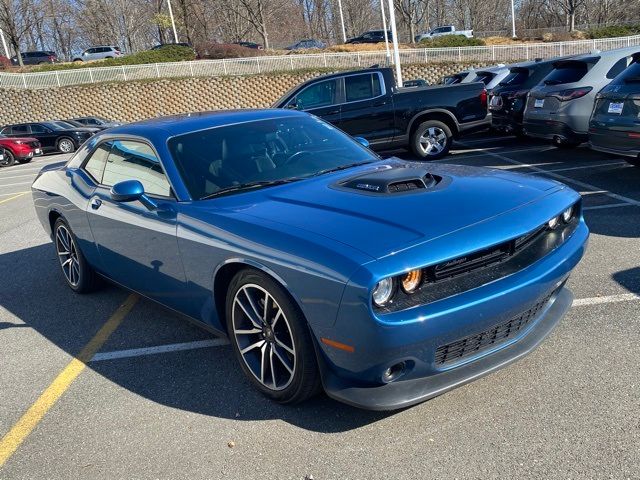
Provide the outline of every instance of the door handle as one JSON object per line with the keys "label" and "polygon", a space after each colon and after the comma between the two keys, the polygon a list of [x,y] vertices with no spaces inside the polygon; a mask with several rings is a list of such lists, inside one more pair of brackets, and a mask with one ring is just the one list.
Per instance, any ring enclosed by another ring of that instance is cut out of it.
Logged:
{"label": "door handle", "polygon": [[92,209],[96,210],[101,206],[102,202],[99,198],[94,197],[93,199],[92,197],[90,204]]}

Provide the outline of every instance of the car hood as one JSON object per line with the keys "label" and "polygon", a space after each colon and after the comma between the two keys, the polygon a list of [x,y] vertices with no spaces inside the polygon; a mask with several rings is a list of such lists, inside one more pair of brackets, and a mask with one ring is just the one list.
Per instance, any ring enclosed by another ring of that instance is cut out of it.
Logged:
{"label": "car hood", "polygon": [[[357,249],[374,258],[379,258],[490,219],[537,200],[563,186],[554,181],[497,170],[462,166],[428,164],[389,159],[350,170],[248,193],[219,198],[225,206],[242,215],[290,226],[332,239]],[[436,186],[417,191],[394,193],[379,193],[365,190],[380,180],[403,177],[404,171],[429,173],[440,179]],[[345,188],[345,182],[357,188]]]}

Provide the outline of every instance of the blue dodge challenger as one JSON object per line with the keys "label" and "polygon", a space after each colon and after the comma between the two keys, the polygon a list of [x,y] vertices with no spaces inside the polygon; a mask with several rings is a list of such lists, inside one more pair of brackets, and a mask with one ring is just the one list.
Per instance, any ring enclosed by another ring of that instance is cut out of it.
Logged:
{"label": "blue dodge challenger", "polygon": [[573,297],[564,284],[585,251],[589,232],[582,217],[580,196],[565,185],[545,179],[494,170],[380,158],[359,141],[308,113],[286,110],[216,112],[154,119],[101,131],[84,144],[68,163],[46,166],[31,187],[39,220],[52,238],[66,284],[79,294],[94,290],[105,278],[186,315],[218,334],[228,336],[237,360],[249,381],[267,397],[283,403],[300,402],[322,389],[331,397],[358,407],[385,410],[413,405],[503,367],[532,351],[553,329],[570,305]]}

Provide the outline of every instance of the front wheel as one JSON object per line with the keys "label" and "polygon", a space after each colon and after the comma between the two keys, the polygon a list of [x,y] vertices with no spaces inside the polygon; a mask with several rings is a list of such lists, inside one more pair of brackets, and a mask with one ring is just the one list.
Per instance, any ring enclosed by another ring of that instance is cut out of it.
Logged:
{"label": "front wheel", "polygon": [[442,122],[435,120],[428,120],[419,125],[411,137],[411,141],[410,146],[413,153],[424,160],[433,160],[444,157],[449,151],[453,140],[453,136],[449,127]]}
{"label": "front wheel", "polygon": [[55,223],[53,228],[54,236],[54,243],[62,272],[69,287],[77,293],[86,293],[95,289],[99,284],[99,278],[93,269],[87,262],[84,256],[78,247],[77,239],[66,221],[62,218],[58,218]]}
{"label": "front wheel", "polygon": [[25,157],[17,160],[19,164],[25,164],[30,163],[33,157]]}
{"label": "front wheel", "polygon": [[227,293],[226,306],[227,327],[233,350],[245,374],[253,385],[267,397],[281,403],[298,403],[311,397],[319,390],[320,384],[318,368],[310,332],[305,319],[286,291],[272,279],[259,271],[247,269],[239,272],[232,280]]}
{"label": "front wheel", "polygon": [[73,141],[71,139],[67,138],[63,138],[58,141],[57,148],[61,153],[72,153],[75,149],[75,145]]}
{"label": "front wheel", "polygon": [[15,158],[12,153],[8,150],[3,150],[5,151],[0,150],[0,154],[2,154],[2,160],[0,160],[0,168],[5,167],[12,166],[15,162]]}

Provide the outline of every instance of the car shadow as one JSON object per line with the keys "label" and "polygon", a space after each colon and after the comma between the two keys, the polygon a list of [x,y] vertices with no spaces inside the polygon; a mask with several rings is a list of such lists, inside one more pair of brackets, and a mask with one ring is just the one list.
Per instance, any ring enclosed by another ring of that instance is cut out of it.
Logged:
{"label": "car shadow", "polygon": [[613,280],[615,281],[624,288],[631,293],[635,294],[640,295],[640,267],[634,267],[629,269],[617,272],[612,275]]}
{"label": "car shadow", "polygon": [[[356,429],[389,416],[392,412],[374,412],[357,409],[333,400],[322,394],[300,405],[286,406],[269,401],[253,388],[244,377],[230,347],[224,346],[112,360],[89,362],[88,367],[123,388],[152,401],[174,408],[200,414],[241,421],[280,419],[300,428],[323,433],[333,433]],[[24,324],[1,323],[0,328],[31,328],[64,351],[75,356],[126,298],[129,292],[108,284],[98,292],[86,295],[74,294],[64,283],[52,245],[50,243],[0,255],[0,272],[10,272],[13,288],[0,290],[0,306],[21,320]],[[192,328],[186,320],[150,301],[141,299],[133,310],[140,309],[138,317],[149,323],[146,333],[153,340],[153,328],[179,330]],[[126,328],[128,321],[136,322],[131,312],[119,329]]]}

